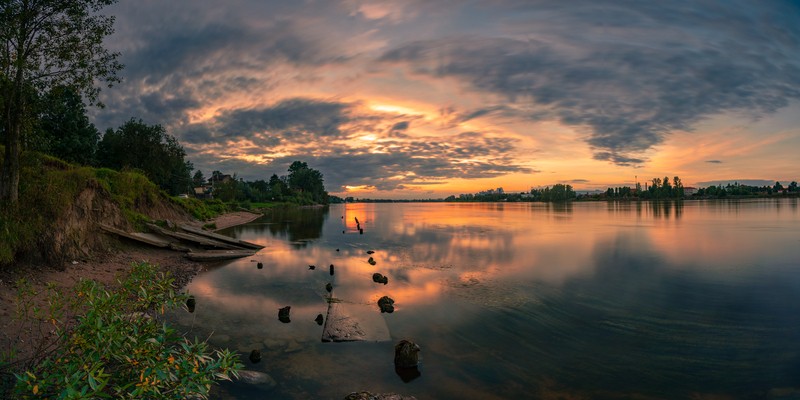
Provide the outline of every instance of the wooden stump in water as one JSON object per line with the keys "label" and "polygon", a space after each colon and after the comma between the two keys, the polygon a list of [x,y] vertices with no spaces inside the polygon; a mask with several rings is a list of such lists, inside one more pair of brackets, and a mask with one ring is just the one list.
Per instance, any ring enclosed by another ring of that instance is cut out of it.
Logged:
{"label": "wooden stump in water", "polygon": [[258,363],[261,359],[261,355],[260,351],[261,350],[256,349],[252,350],[249,356],[249,360],[253,363]]}
{"label": "wooden stump in water", "polygon": [[280,309],[279,308],[279,312],[278,316],[280,321],[284,323],[288,323],[291,322],[290,319],[290,312],[291,306],[287,306]]}

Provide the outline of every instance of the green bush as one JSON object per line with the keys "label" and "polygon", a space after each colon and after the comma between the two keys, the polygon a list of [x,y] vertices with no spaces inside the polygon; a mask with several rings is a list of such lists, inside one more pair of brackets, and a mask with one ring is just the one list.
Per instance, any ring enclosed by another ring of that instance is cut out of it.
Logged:
{"label": "green bush", "polygon": [[212,219],[230,210],[229,207],[221,201],[216,199],[204,200],[193,198],[185,198],[173,197],[172,200],[183,208],[198,220],[204,221]]}
{"label": "green bush", "polygon": [[[179,307],[187,301],[188,296],[174,292],[172,278],[146,263],[133,264],[130,276],[122,282],[119,290],[111,292],[92,280],[83,280],[76,286],[72,295],[68,296],[50,286],[48,296],[49,309],[43,310],[30,306],[24,312],[28,317],[54,326],[56,334],[55,350],[38,359],[34,366],[24,372],[16,374],[17,381],[13,390],[15,398],[34,398],[47,397],[68,399],[121,398],[151,398],[168,399],[207,398],[211,385],[217,380],[229,380],[243,366],[237,362],[237,355],[227,350],[217,350],[212,353],[205,342],[188,340],[159,320],[167,310]],[[19,304],[33,304],[26,299],[32,292],[23,290]]]}

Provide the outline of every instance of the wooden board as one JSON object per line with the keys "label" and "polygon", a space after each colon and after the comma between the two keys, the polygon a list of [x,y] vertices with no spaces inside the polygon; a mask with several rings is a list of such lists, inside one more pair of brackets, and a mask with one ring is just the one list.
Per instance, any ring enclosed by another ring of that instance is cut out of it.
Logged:
{"label": "wooden board", "polygon": [[389,330],[384,318],[376,306],[341,302],[330,302],[322,336],[322,342],[374,341],[391,341]]}
{"label": "wooden board", "polygon": [[126,238],[157,247],[164,248],[169,247],[172,242],[156,236],[144,233],[132,232],[128,232],[103,224],[97,224],[101,229],[106,231]]}
{"label": "wooden board", "polygon": [[242,249],[243,247],[201,236],[188,233],[176,232],[162,228],[154,224],[147,224],[148,228],[157,233],[166,236],[192,243],[205,247],[210,247],[220,249]]}
{"label": "wooden board", "polygon": [[260,249],[264,248],[264,246],[257,244],[214,233],[205,231],[201,229],[185,225],[180,225],[179,228],[186,232],[197,235],[202,236],[219,241],[231,244],[237,246],[245,248],[254,249]]}

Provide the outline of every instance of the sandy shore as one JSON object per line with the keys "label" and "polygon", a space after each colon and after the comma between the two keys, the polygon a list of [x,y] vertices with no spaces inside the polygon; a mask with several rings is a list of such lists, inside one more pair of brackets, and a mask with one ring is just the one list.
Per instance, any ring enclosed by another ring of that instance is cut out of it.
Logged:
{"label": "sandy shore", "polygon": [[[93,279],[112,288],[119,279],[127,274],[132,263],[144,261],[159,265],[162,269],[171,273],[178,287],[184,287],[198,273],[205,269],[205,264],[188,260],[179,252],[140,245],[124,241],[116,251],[90,259],[72,261],[63,272],[44,265],[36,265],[0,270],[0,327],[0,353],[6,352],[15,347],[22,350],[18,358],[23,358],[30,353],[30,344],[49,332],[39,331],[39,327],[31,327],[16,319],[18,280],[24,279],[31,283],[36,292],[44,292],[48,283],[53,283],[67,293],[82,279]],[[224,214],[210,222],[215,223],[218,230],[247,223],[259,218],[261,214],[241,211]],[[37,303],[44,305],[44,297],[37,298]]]}

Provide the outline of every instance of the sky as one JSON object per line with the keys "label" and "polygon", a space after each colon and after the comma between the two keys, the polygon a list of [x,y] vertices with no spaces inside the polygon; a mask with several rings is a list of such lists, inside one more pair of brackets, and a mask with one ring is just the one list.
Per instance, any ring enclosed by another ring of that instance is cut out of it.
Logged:
{"label": "sky", "polygon": [[317,1],[235,0],[122,0],[104,11],[116,17],[116,31],[105,46],[120,53],[123,82],[101,92],[106,107],[92,112],[97,129],[115,128],[132,118],[163,126],[184,145],[189,160],[208,177],[214,169],[248,180],[267,179],[273,174],[285,175],[292,161],[299,160],[320,171],[330,194],[368,198],[437,198],[501,187],[512,193],[564,182],[582,191],[642,183],[656,177],[680,176],[685,186],[705,186],[731,180],[758,182],[800,180],[800,3],[792,1],[753,1],[447,0],[321,0]]}

